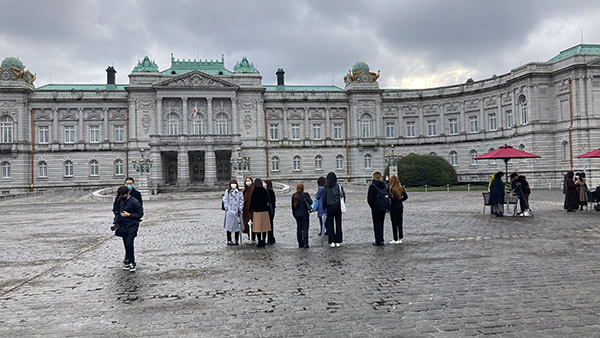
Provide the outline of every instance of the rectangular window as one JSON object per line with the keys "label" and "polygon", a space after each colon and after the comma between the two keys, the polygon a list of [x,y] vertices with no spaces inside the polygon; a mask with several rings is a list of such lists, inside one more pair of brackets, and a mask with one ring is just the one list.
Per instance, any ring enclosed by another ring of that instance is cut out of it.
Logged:
{"label": "rectangular window", "polygon": [[339,154],[336,158],[336,169],[343,169],[343,157],[340,155]]}
{"label": "rectangular window", "polygon": [[507,119],[507,128],[512,128],[513,126],[513,114],[512,110],[508,110],[506,111]]}
{"label": "rectangular window", "polygon": [[497,130],[497,123],[496,113],[491,113],[493,114],[489,114],[489,129],[493,131],[493,130]]}
{"label": "rectangular window", "polygon": [[341,123],[334,123],[334,127],[333,125],[334,131],[334,139],[336,139],[338,140],[343,138],[343,124]]}
{"label": "rectangular window", "polygon": [[193,120],[192,121],[192,135],[204,135],[205,133],[205,124],[204,120],[195,119]]}
{"label": "rectangular window", "polygon": [[313,130],[313,139],[318,140],[319,140],[322,138],[321,131],[321,124],[313,124],[312,128]]}
{"label": "rectangular window", "polygon": [[395,126],[394,122],[386,122],[385,128],[386,132],[386,138],[394,138],[395,136]]}
{"label": "rectangular window", "polygon": [[292,124],[291,129],[291,139],[294,140],[300,140],[300,125],[298,124]]}
{"label": "rectangular window", "polygon": [[428,123],[428,136],[436,136],[437,134],[437,128],[436,121],[434,120],[429,120]]}
{"label": "rectangular window", "polygon": [[48,176],[47,168],[47,164],[45,162],[41,162],[40,164],[39,162],[39,177],[44,177],[44,178]]}
{"label": "rectangular window", "polygon": [[475,133],[478,132],[478,121],[477,116],[470,116],[469,119],[470,131],[471,133]]}
{"label": "rectangular window", "polygon": [[416,133],[415,132],[415,122],[408,122],[406,123],[407,131],[406,137],[415,137]]}
{"label": "rectangular window", "polygon": [[124,175],[124,165],[122,161],[120,160],[116,160],[114,164],[115,174],[119,176]]}
{"label": "rectangular window", "polygon": [[64,126],[64,142],[67,143],[75,143],[75,126],[71,125],[69,126]]}
{"label": "rectangular window", "polygon": [[89,142],[92,143],[99,143],[100,141],[100,126],[96,125],[92,125],[89,127],[90,135]]}
{"label": "rectangular window", "polygon": [[454,135],[458,134],[458,122],[457,118],[451,118],[448,120],[449,124],[449,133],[450,135]]}
{"label": "rectangular window", "polygon": [[49,131],[49,126],[39,126],[39,138],[38,142],[42,144],[46,144],[49,143],[50,134]]}
{"label": "rectangular window", "polygon": [[115,125],[114,128],[114,142],[125,142],[125,129],[123,125]]}
{"label": "rectangular window", "polygon": [[269,124],[269,140],[277,140],[279,139],[278,130],[279,125],[277,124]]}

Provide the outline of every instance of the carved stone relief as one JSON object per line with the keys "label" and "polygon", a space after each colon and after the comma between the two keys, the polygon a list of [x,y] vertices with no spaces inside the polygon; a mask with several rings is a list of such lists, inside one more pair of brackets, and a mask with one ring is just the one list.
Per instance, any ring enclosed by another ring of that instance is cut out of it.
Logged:
{"label": "carved stone relief", "polygon": [[151,114],[144,114],[141,119],[142,127],[145,134],[148,134],[150,130],[152,119],[150,115]]}
{"label": "carved stone relief", "polygon": [[476,99],[469,101],[465,101],[465,110],[467,111],[471,111],[478,110],[479,108],[479,100],[477,99]]}
{"label": "carved stone relief", "polygon": [[66,110],[60,110],[60,115],[59,113],[60,119],[61,120],[77,120],[77,113],[74,111],[68,109]]}
{"label": "carved stone relief", "polygon": [[282,119],[282,110],[277,108],[273,109],[267,109],[267,118],[270,120],[278,120]]}
{"label": "carved stone relief", "polygon": [[36,120],[52,120],[53,118],[52,113],[51,113],[47,111],[39,109],[41,110],[35,110],[35,116]]}
{"label": "carved stone relief", "polygon": [[459,112],[459,103],[457,102],[452,102],[454,103],[446,104],[446,112],[449,113],[455,113]]}
{"label": "carved stone relief", "polygon": [[502,95],[503,99],[502,101],[504,105],[512,103],[512,93],[510,92],[508,92]]}
{"label": "carved stone relief", "polygon": [[101,111],[97,110],[86,110],[87,112],[86,120],[103,120],[103,115]]}
{"label": "carved stone relief", "polygon": [[111,120],[125,120],[125,111],[120,109],[116,109],[118,110],[114,110],[111,117]]}
{"label": "carved stone relief", "polygon": [[253,124],[252,112],[250,111],[244,111],[243,118],[243,122],[246,132],[248,132],[251,128]]}
{"label": "carved stone relief", "polygon": [[497,106],[497,96],[493,95],[495,96],[486,97],[484,100],[484,107],[492,107]]}
{"label": "carved stone relief", "polygon": [[383,113],[384,117],[397,117],[398,115],[398,109],[395,107],[388,107],[390,108],[385,108],[383,109]]}
{"label": "carved stone relief", "polygon": [[289,115],[288,119],[291,120],[303,120],[303,116],[302,111],[304,110],[300,110],[295,108],[293,109],[288,109]]}
{"label": "carved stone relief", "polygon": [[320,119],[324,119],[325,115],[325,114],[324,110],[320,109],[311,109],[310,112],[309,119],[314,120]]}
{"label": "carved stone relief", "polygon": [[437,115],[438,113],[438,109],[436,105],[432,105],[434,106],[424,106],[423,109],[423,115],[429,116],[433,115]]}
{"label": "carved stone relief", "polygon": [[409,107],[403,107],[403,115],[408,116],[417,116],[418,114],[418,110],[416,106],[413,106]]}
{"label": "carved stone relief", "polygon": [[334,119],[343,119],[345,118],[345,114],[344,109],[334,109],[336,110],[331,110],[331,118]]}

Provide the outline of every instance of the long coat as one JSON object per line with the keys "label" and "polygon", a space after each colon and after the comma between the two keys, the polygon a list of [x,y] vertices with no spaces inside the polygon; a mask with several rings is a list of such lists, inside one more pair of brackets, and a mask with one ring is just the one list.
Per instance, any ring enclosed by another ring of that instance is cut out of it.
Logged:
{"label": "long coat", "polygon": [[230,192],[226,191],[222,201],[225,209],[225,214],[224,229],[231,232],[238,232],[242,230],[242,221],[241,217],[244,206],[244,200],[242,192],[237,189],[232,189]]}
{"label": "long coat", "polygon": [[565,180],[565,186],[566,190],[564,208],[569,211],[575,210],[579,209],[579,196],[576,185],[572,178],[566,177]]}
{"label": "long coat", "polygon": [[505,193],[505,188],[504,184],[501,179],[502,178],[496,178],[491,182],[490,187],[489,204],[491,205],[498,204],[502,204],[504,203]]}

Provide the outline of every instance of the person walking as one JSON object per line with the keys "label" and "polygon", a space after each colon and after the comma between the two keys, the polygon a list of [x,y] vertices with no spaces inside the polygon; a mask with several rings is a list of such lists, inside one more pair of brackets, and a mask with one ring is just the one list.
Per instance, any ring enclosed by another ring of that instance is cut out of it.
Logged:
{"label": "person walking", "polygon": [[569,212],[574,212],[578,210],[579,206],[579,196],[577,192],[577,188],[574,179],[574,171],[568,171],[565,178],[565,197],[564,208]]}
{"label": "person walking", "polygon": [[491,212],[497,217],[502,217],[504,212],[505,192],[505,186],[502,179],[504,172],[500,171],[494,174],[494,178],[491,182],[489,186],[489,203],[491,207]]}
{"label": "person walking", "polygon": [[390,206],[388,205],[386,210],[385,203],[387,202],[382,200],[384,197],[388,199],[387,203],[389,203],[389,196],[384,183],[382,180],[382,174],[378,171],[374,171],[372,174],[372,182],[368,190],[367,201],[371,210],[375,241],[372,245],[379,246],[384,246],[384,225],[385,215]]}
{"label": "person walking", "polygon": [[136,272],[136,262],[134,252],[134,240],[137,235],[140,221],[143,216],[143,208],[137,199],[133,198],[130,194],[130,189],[126,186],[120,186],[117,191],[120,198],[117,204],[117,212],[115,215],[113,222],[113,227],[115,230],[115,235],[123,238],[123,240],[125,251],[125,260],[128,262],[124,264],[123,269],[132,272]]}
{"label": "person walking", "polygon": [[[322,202],[322,192],[324,188],[326,181],[325,177],[319,177],[317,181],[318,186],[318,190],[315,194],[315,199],[318,203],[317,204],[317,216],[319,220],[320,226],[320,230],[318,235],[321,236],[323,235],[324,226],[323,217],[325,215],[324,208]],[[328,235],[326,228],[325,230],[325,235]]]}
{"label": "person walking", "polygon": [[269,212],[270,209],[268,191],[263,187],[263,183],[261,179],[257,178],[255,181],[255,186],[252,194],[250,206],[250,211],[252,214],[252,229],[253,233],[256,233],[258,244],[257,242],[257,247],[266,247],[266,233],[271,230]]}
{"label": "person walking", "polygon": [[274,220],[276,205],[276,196],[273,187],[272,180],[265,180],[267,192],[268,192],[270,207],[269,214],[271,226],[271,230],[267,233],[267,244],[270,245],[277,243],[274,236]]}
{"label": "person walking", "polygon": [[[244,202],[243,193],[238,188],[238,184],[237,180],[233,179],[229,182],[229,185],[222,199],[222,204],[225,211],[224,229],[227,231],[227,245],[239,245],[239,239],[242,226],[242,214],[244,206]],[[235,235],[235,244],[232,240],[232,231]]]}
{"label": "person walking", "polygon": [[[143,201],[141,193],[135,188],[135,180],[131,177],[127,177],[124,182],[126,187],[128,187],[130,196],[136,199],[139,203],[142,208],[143,206]],[[121,199],[121,197],[117,194],[114,201],[113,206],[113,213],[115,216],[119,213],[118,208],[118,204]],[[123,264],[127,265],[129,262],[126,256],[123,260]],[[123,237],[123,241],[124,247],[126,244],[126,239],[127,238]]]}
{"label": "person walking", "polygon": [[[340,247],[343,242],[342,223],[342,200],[345,204],[345,193],[342,187],[337,182],[337,175],[333,172],[329,172],[327,176],[325,188],[323,189],[321,197],[324,211],[327,215],[326,220],[326,226],[328,234],[328,242],[331,247]],[[335,229],[334,226],[334,220],[335,222]]]}
{"label": "person walking", "polygon": [[299,248],[309,248],[308,238],[309,226],[309,215],[312,203],[309,193],[304,192],[304,185],[300,182],[296,187],[296,193],[293,194],[291,199],[292,213],[296,221],[297,227],[297,239]]}
{"label": "person walking", "polygon": [[405,190],[399,181],[398,177],[396,175],[392,175],[390,179],[389,195],[391,199],[391,203],[390,214],[393,233],[393,240],[388,243],[392,244],[401,244],[403,240],[403,202],[409,198]]}
{"label": "person walking", "polygon": [[254,188],[254,183],[252,177],[246,177],[245,179],[243,195],[244,202],[244,206],[242,214],[243,226],[242,232],[248,234],[248,244],[254,243],[255,237],[254,233],[250,234],[250,229],[252,222],[252,214],[250,211],[250,204],[252,195]]}

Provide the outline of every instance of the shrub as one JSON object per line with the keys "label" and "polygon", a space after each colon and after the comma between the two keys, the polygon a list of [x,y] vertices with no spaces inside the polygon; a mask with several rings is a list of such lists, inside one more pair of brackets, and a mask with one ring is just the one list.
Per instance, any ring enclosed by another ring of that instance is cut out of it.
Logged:
{"label": "shrub", "polygon": [[448,184],[458,184],[458,176],[453,166],[441,157],[432,155],[416,155],[412,154],[402,158],[398,164],[398,177],[401,183],[407,186],[421,186],[425,185],[434,186],[440,186]]}

